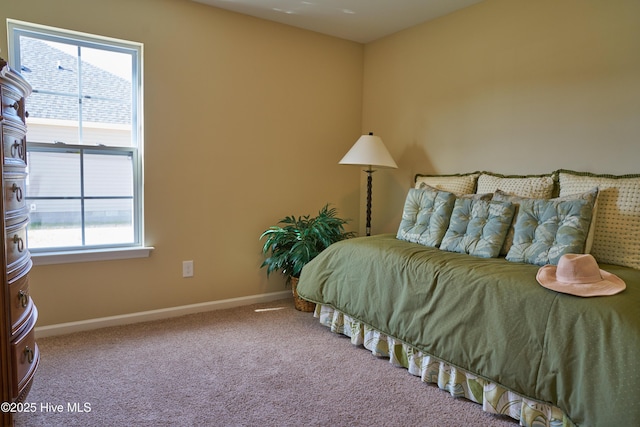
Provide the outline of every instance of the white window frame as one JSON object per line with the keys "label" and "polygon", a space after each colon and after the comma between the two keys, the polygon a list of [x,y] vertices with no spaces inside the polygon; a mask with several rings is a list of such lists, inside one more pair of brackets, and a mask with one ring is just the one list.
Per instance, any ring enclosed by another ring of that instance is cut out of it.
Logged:
{"label": "white window frame", "polygon": [[[20,71],[20,62],[19,35],[25,35],[41,39],[58,40],[62,39],[70,40],[79,45],[102,49],[106,46],[108,50],[124,51],[131,52],[133,59],[132,77],[134,106],[133,117],[133,125],[134,143],[131,151],[135,153],[134,158],[133,196],[134,204],[133,208],[134,242],[109,245],[104,245],[65,247],[46,249],[30,249],[31,255],[35,265],[146,257],[153,248],[144,245],[143,178],[143,115],[142,105],[143,97],[142,65],[143,59],[143,45],[138,43],[30,23],[11,19],[7,19],[9,55],[9,66]],[[91,146],[82,146],[88,150]],[[33,144],[39,146],[44,144]]]}

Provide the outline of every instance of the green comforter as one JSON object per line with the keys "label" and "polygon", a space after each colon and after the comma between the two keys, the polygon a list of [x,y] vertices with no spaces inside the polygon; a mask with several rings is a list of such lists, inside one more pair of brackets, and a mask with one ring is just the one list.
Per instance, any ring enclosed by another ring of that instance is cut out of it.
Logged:
{"label": "green comforter", "polygon": [[497,383],[521,395],[557,406],[577,425],[594,426],[640,426],[640,271],[613,265],[599,265],[625,280],[628,288],[620,294],[606,297],[584,298],[559,293],[540,287],[535,278],[538,266],[507,261],[503,258],[487,259],[449,252],[399,240],[392,234],[346,240],[332,245],[304,268],[298,286],[298,293],[305,299],[332,307],[446,362]]}

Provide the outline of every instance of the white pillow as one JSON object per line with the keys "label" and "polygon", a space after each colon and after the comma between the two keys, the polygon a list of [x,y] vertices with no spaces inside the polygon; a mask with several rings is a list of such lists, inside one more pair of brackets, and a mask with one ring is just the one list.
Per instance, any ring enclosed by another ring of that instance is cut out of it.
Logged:
{"label": "white pillow", "polygon": [[548,199],[553,196],[554,184],[554,180],[553,176],[506,176],[483,173],[478,177],[477,193],[493,193],[497,190],[501,190],[507,193],[518,196],[523,197],[541,199]]}
{"label": "white pillow", "polygon": [[458,196],[462,195],[475,193],[476,183],[479,173],[475,172],[474,173],[458,175],[416,175],[415,180],[415,188],[423,188],[422,185],[425,184],[436,189],[452,193]]}
{"label": "white pillow", "polygon": [[590,253],[600,262],[621,265],[640,269],[640,175],[624,175],[620,176],[583,173],[565,170],[559,170],[560,196],[583,192],[595,187],[599,189],[593,244]]}

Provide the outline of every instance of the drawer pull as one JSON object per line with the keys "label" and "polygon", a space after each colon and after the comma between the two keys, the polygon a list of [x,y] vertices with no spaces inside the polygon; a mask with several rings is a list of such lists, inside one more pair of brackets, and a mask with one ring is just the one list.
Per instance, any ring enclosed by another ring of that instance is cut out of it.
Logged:
{"label": "drawer pull", "polygon": [[22,308],[26,308],[28,305],[29,298],[29,294],[23,290],[20,290],[18,294],[18,298],[22,307]]}
{"label": "drawer pull", "polygon": [[34,351],[28,346],[26,346],[24,351],[24,355],[25,355],[29,364],[32,364],[34,360]]}
{"label": "drawer pull", "polygon": [[22,141],[16,141],[12,144],[11,149],[11,153],[12,157],[16,158],[16,154],[19,158],[24,158],[24,147],[22,143]]}
{"label": "drawer pull", "polygon": [[17,248],[18,252],[23,252],[24,250],[24,242],[22,238],[20,238],[17,234],[13,236],[13,243],[17,245]]}
{"label": "drawer pull", "polygon": [[11,108],[15,109],[17,112],[19,109],[19,104],[17,101],[12,104],[7,105]]}
{"label": "drawer pull", "polygon": [[16,200],[19,202],[21,202],[23,197],[23,193],[22,188],[15,183],[14,182],[11,188],[12,190],[16,195]]}

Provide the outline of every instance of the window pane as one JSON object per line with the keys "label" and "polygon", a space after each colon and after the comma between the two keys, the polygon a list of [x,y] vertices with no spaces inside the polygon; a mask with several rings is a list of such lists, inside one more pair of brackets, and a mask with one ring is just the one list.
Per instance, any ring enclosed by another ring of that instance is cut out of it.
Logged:
{"label": "window pane", "polygon": [[[43,123],[40,120],[28,118],[27,120],[28,130],[28,141],[31,142],[46,143],[63,142],[69,144],[79,144],[79,139],[77,123],[65,122],[60,121],[60,122],[54,124],[50,123]],[[27,104],[27,110],[29,107]]]}
{"label": "window pane", "polygon": [[82,103],[83,131],[83,144],[88,145],[92,145],[119,146],[123,147],[132,146],[132,133],[131,104],[124,103],[120,100],[90,99],[84,98]]}
{"label": "window pane", "polygon": [[97,97],[115,99],[120,99],[127,102],[131,102],[132,84],[132,59],[131,55],[118,52],[82,47],[81,50],[81,59],[83,90],[83,96]]}
{"label": "window pane", "polygon": [[56,141],[64,142],[68,144],[76,144],[80,143],[78,131],[79,115],[79,84],[77,70],[77,46],[56,42],[40,40],[29,37],[20,36],[21,72],[32,86],[34,91],[26,100],[26,104],[29,115],[27,122],[29,129],[29,140],[35,142],[43,142],[52,143]]}
{"label": "window pane", "polygon": [[26,100],[26,108],[29,113],[27,120],[29,141],[34,142],[53,143],[57,141],[69,144],[79,144],[78,121],[79,117],[78,112],[78,99],[66,96],[38,93],[32,93]]}
{"label": "window pane", "polygon": [[20,35],[20,51],[21,61],[20,68],[22,73],[36,91],[45,90],[49,92],[72,94],[77,96],[78,92],[77,55],[77,47],[69,44],[40,40]]}
{"label": "window pane", "polygon": [[27,180],[27,199],[31,197],[79,197],[81,194],[80,167],[80,156],[78,152],[51,152],[29,151],[28,156],[29,174]]}
{"label": "window pane", "polygon": [[119,155],[93,154],[85,154],[84,159],[85,183],[85,197],[108,196],[133,197],[133,168],[131,156]]}
{"label": "window pane", "polygon": [[82,104],[83,140],[84,145],[132,146],[132,74],[132,59],[131,55],[118,52],[83,47],[81,50]]}
{"label": "window pane", "polygon": [[107,200],[86,200],[85,204],[86,218],[86,245],[99,245],[119,243],[134,243],[133,212],[133,207],[132,200],[109,199]]}
{"label": "window pane", "polygon": [[79,200],[28,200],[30,208],[30,223],[28,229],[28,244],[30,248],[35,248],[75,246],[82,246],[81,219],[81,204]]}

